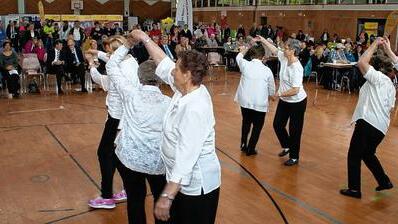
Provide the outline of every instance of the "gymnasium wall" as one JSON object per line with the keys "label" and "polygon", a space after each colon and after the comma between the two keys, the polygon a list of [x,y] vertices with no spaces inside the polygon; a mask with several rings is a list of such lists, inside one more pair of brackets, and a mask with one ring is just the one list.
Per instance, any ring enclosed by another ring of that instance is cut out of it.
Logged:
{"label": "gymnasium wall", "polygon": [[[386,19],[391,11],[311,11],[298,11],[292,10],[278,11],[275,10],[271,11],[258,11],[254,13],[251,11],[227,11],[227,22],[231,28],[236,29],[239,24],[243,24],[248,32],[255,18],[257,18],[256,21],[259,25],[261,17],[267,17],[267,23],[273,26],[283,26],[287,32],[291,33],[293,32],[297,33],[299,29],[316,37],[320,37],[321,34],[326,28],[330,34],[336,33],[343,37],[349,37],[353,38],[356,36],[357,28],[357,21],[359,18]],[[221,12],[205,11],[201,11],[199,12],[194,12],[194,22],[201,22],[210,23],[213,21],[220,23],[221,17]]]}
{"label": "gymnasium wall", "polygon": [[18,4],[16,0],[0,0],[1,4],[0,5],[0,15],[14,14],[18,12]]}
{"label": "gymnasium wall", "polygon": [[[130,14],[143,18],[163,19],[171,15],[171,2],[159,2],[153,5],[147,5],[144,1],[130,0]],[[84,8],[81,12],[82,15],[101,14],[114,14],[123,15],[124,5],[123,0],[111,0],[103,4],[100,3],[95,0],[84,0],[83,7]],[[71,10],[71,0],[54,0],[51,4],[44,0],[42,0],[46,14],[73,14],[73,10]],[[18,7],[17,0],[0,0],[0,15],[14,14],[18,14]],[[38,14],[38,9],[37,4],[40,0],[25,0],[25,14]]]}

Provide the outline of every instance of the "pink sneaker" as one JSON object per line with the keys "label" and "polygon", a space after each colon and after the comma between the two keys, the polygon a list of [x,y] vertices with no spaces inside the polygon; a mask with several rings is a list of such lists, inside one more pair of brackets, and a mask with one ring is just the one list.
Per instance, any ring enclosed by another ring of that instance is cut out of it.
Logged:
{"label": "pink sneaker", "polygon": [[116,201],[120,201],[127,200],[127,195],[125,191],[126,190],[122,190],[121,192],[114,194],[113,195],[113,200]]}
{"label": "pink sneaker", "polygon": [[116,207],[115,202],[113,199],[103,199],[102,197],[98,197],[94,199],[89,201],[88,205],[93,208],[97,208],[112,209]]}

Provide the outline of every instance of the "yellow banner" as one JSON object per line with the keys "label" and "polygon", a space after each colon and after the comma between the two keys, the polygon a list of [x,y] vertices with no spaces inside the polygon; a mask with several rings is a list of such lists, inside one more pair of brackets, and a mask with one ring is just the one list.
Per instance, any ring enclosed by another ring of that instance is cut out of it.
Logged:
{"label": "yellow banner", "polygon": [[62,21],[102,21],[123,21],[123,16],[119,15],[62,15],[60,16]]}
{"label": "yellow banner", "polygon": [[364,25],[365,30],[377,30],[378,28],[378,23],[376,22],[365,22]]}
{"label": "yellow banner", "polygon": [[44,18],[49,20],[60,21],[61,20],[61,16],[59,15],[46,14]]}
{"label": "yellow banner", "polygon": [[44,7],[42,1],[39,1],[38,4],[38,9],[41,20],[42,19],[45,17]]}

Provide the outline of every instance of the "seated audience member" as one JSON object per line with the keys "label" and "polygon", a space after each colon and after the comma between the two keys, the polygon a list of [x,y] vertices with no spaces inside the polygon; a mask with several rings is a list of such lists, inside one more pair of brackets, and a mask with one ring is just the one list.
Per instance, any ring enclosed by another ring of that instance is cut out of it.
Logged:
{"label": "seated audience member", "polygon": [[189,38],[184,36],[181,36],[180,40],[180,44],[177,45],[175,49],[175,51],[177,55],[177,57],[179,53],[185,51],[190,50],[192,49],[190,45],[189,44]]}
{"label": "seated audience member", "polygon": [[187,40],[190,41],[191,41],[193,36],[192,37],[192,33],[190,29],[189,31],[188,24],[185,24],[183,29],[181,30],[179,34],[180,34],[180,39],[183,35],[184,36],[189,39]]}
{"label": "seated audience member", "polygon": [[62,78],[65,77],[65,68],[67,59],[66,56],[65,52],[63,49],[63,44],[61,40],[56,40],[54,43],[54,49],[48,51],[47,62],[46,60],[47,68],[47,73],[50,74],[54,74],[56,75],[57,83],[57,88],[58,94],[63,94],[62,85],[61,86]]}
{"label": "seated audience member", "polygon": [[320,66],[321,64],[326,62],[327,60],[327,58],[323,56],[324,50],[324,49],[322,45],[320,45],[316,47],[312,56],[311,55],[312,66],[312,70],[316,72],[317,72],[318,75],[321,75],[323,71],[323,70]]}
{"label": "seated audience member", "polygon": [[347,58],[346,58],[344,50],[345,48],[343,44],[339,43],[336,46],[336,50],[332,50],[332,51],[329,56],[329,61],[335,63],[340,63],[347,64],[348,62]]}
{"label": "seated audience member", "polygon": [[176,54],[174,50],[170,44],[169,43],[168,36],[166,35],[162,35],[162,37],[160,47],[171,60],[175,61],[177,58]]}
{"label": "seated audience member", "polygon": [[[35,24],[31,23],[28,25],[28,29],[25,31],[24,32],[21,41],[21,46],[24,50],[27,44],[31,47],[33,46],[32,43],[34,38],[39,39],[40,37],[38,32],[34,30],[34,25]],[[31,53],[31,49],[30,47],[30,51]]]}
{"label": "seated audience member", "polygon": [[76,83],[78,78],[80,79],[81,88],[81,92],[87,92],[87,90],[85,87],[85,71],[84,60],[82,52],[80,48],[75,47],[75,41],[71,39],[67,41],[68,48],[66,50],[66,54],[68,71],[71,72],[73,82]]}
{"label": "seated audience member", "polygon": [[360,44],[358,44],[355,49],[353,54],[356,62],[357,62],[364,52],[363,46]]}
{"label": "seated audience member", "polygon": [[[221,61],[221,57],[219,53],[217,52],[209,52],[208,55],[208,60],[210,64],[219,64]],[[215,38],[215,34],[211,34],[210,36],[211,37],[207,39],[207,47],[211,47],[215,48],[218,47],[218,44]]]}
{"label": "seated audience member", "polygon": [[345,55],[348,62],[356,62],[356,60],[353,54],[352,49],[352,45],[350,44],[346,44],[345,47]]}
{"label": "seated audience member", "polygon": [[37,56],[41,66],[42,72],[44,68],[47,55],[46,50],[44,47],[43,41],[42,40],[38,40],[36,43],[36,44],[33,49],[33,54],[34,52]]}
{"label": "seated audience member", "polygon": [[20,89],[18,67],[18,57],[16,53],[12,50],[11,43],[10,41],[5,41],[3,44],[3,51],[0,55],[0,70],[3,76],[7,83],[8,91],[10,95],[9,96],[10,98],[19,96],[19,89]]}

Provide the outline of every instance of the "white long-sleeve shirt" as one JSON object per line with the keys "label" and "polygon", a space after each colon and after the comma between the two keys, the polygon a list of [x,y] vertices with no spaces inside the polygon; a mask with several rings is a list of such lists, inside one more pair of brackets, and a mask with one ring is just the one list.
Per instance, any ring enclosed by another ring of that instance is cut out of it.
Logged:
{"label": "white long-sleeve shirt", "polygon": [[[106,86],[107,86],[108,92],[106,99],[106,103],[108,111],[111,117],[117,119],[121,119],[123,112],[123,104],[120,96],[114,84],[110,81],[103,77],[101,77],[105,87]],[[139,80],[137,75],[135,75],[135,74],[138,69],[138,64],[136,60],[132,57],[123,60],[120,64],[120,69],[121,73],[126,76],[129,81],[130,79],[134,86],[136,86],[139,84]],[[106,69],[108,75],[110,71],[111,72],[106,65]],[[99,54],[99,58],[101,59]]]}
{"label": "white long-sleeve shirt", "polygon": [[174,79],[170,72],[175,68],[175,63],[167,57],[161,61],[156,70],[156,74],[174,90],[174,94],[165,116],[163,127],[161,151],[161,155],[166,167],[166,176],[167,180],[181,185],[181,193],[188,195],[201,195],[202,188],[205,195],[221,186],[221,170],[219,161],[215,151],[215,121],[211,97],[205,86],[202,85],[197,89],[183,96],[174,86]]}
{"label": "white long-sleeve shirt", "polygon": [[280,97],[281,100],[291,103],[295,103],[303,101],[307,96],[303,86],[303,80],[304,70],[300,62],[297,61],[288,66],[288,59],[284,55],[283,51],[278,51],[277,55],[280,62],[280,85],[278,91],[279,95],[293,88],[298,87],[300,91],[295,95],[287,97]]}
{"label": "white long-sleeve shirt", "polygon": [[[108,91],[110,82],[108,76],[106,75],[102,75],[95,67],[91,67],[90,70],[90,74],[93,81],[97,84],[101,86],[101,87],[104,91]],[[109,58],[105,52],[99,51],[98,52],[98,58],[106,63],[109,61]]]}
{"label": "white long-sleeve shirt", "polygon": [[[128,52],[127,47],[121,46],[114,53],[106,65],[109,77],[121,97],[123,105],[123,114],[119,125],[120,131],[115,141],[116,145],[116,154],[121,162],[129,169],[139,172],[154,175],[165,174],[164,164],[161,158],[160,153],[161,138],[163,119],[170,102],[170,98],[162,94],[159,88],[155,86],[144,85],[140,84],[136,85],[121,71],[122,67],[119,65]],[[136,69],[133,74],[138,78]]]}
{"label": "white long-sleeve shirt", "polygon": [[239,103],[241,107],[257,111],[264,112],[268,112],[268,100],[269,96],[273,96],[275,93],[275,84],[273,75],[271,70],[266,66],[260,60],[256,59],[249,61],[245,60],[243,54],[239,53],[236,58],[236,60],[241,72],[241,77],[237,91],[235,97],[235,102]]}
{"label": "white long-sleeve shirt", "polygon": [[355,110],[353,115],[352,122],[355,122],[360,119],[364,120],[380,131],[385,135],[388,129],[390,121],[390,114],[395,104],[395,100],[396,92],[395,88],[391,79],[379,71],[376,71],[371,65],[364,77],[367,80],[360,90],[358,102]]}

